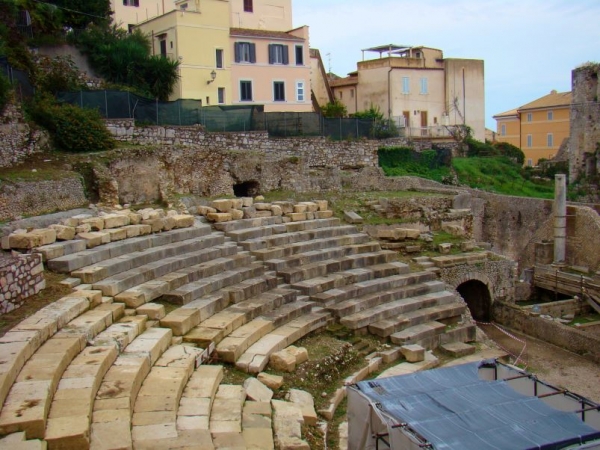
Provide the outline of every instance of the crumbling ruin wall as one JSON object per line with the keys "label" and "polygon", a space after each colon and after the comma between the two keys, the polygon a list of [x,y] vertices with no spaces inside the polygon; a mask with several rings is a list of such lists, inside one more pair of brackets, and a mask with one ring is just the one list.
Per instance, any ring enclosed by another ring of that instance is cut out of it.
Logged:
{"label": "crumbling ruin wall", "polygon": [[7,313],[22,306],[26,299],[45,288],[45,282],[43,272],[44,269],[41,254],[25,254],[14,257],[4,257],[0,258],[0,315]]}
{"label": "crumbling ruin wall", "polygon": [[13,104],[9,103],[0,117],[0,167],[12,167],[18,165],[28,156],[42,151],[48,147],[48,136],[46,132],[41,130],[33,130],[23,119],[22,110]]}
{"label": "crumbling ruin wall", "polygon": [[587,64],[572,71],[572,101],[570,121],[569,159],[570,182],[575,182],[580,176],[597,177],[600,173],[600,150],[597,146],[600,142],[600,84],[598,80],[600,73],[600,64]]}

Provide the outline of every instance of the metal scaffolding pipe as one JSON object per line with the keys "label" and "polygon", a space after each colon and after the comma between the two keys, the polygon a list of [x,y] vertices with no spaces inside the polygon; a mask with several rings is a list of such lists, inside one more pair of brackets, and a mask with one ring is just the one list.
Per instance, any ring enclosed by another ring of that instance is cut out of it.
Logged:
{"label": "metal scaffolding pipe", "polygon": [[557,174],[555,177],[555,191],[554,214],[554,264],[564,264],[566,260],[566,227],[567,223],[566,214],[566,174]]}

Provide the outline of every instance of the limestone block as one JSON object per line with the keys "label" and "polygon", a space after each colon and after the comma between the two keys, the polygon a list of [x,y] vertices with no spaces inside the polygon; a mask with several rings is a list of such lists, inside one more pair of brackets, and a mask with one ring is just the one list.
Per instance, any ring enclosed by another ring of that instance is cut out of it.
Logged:
{"label": "limestone block", "polygon": [[313,213],[319,210],[319,206],[315,203],[313,202],[299,202],[298,205],[306,205],[306,212],[313,212]]}
{"label": "limestone block", "polygon": [[301,347],[291,346],[287,349],[296,359],[296,364],[301,364],[307,361],[308,361],[308,353],[306,349],[307,348]]}
{"label": "limestone block", "polygon": [[283,214],[283,212],[280,206],[276,205],[271,205],[271,211],[274,217],[275,216],[282,216]]}
{"label": "limestone block", "polygon": [[465,242],[461,242],[461,247],[460,247],[462,252],[469,252],[475,250],[477,246],[475,242],[471,241],[467,241]]}
{"label": "limestone block", "polygon": [[244,381],[243,385],[246,392],[247,397],[255,401],[260,402],[270,402],[273,396],[273,391],[270,389],[257,379],[252,376]]}
{"label": "limestone block", "polygon": [[353,211],[344,211],[344,219],[347,223],[352,224],[362,224],[364,220],[363,219],[363,218]]}
{"label": "limestone block", "polygon": [[452,244],[450,243],[441,243],[440,245],[439,243],[438,249],[441,254],[449,254],[451,250],[452,246]]}
{"label": "limestone block", "polygon": [[269,365],[275,370],[292,373],[294,371],[296,366],[296,357],[283,350],[281,351],[272,353],[269,360]]}
{"label": "limestone block", "polygon": [[54,229],[56,233],[56,240],[70,240],[74,239],[75,235],[75,227],[72,227],[63,225],[53,224],[48,228]]}
{"label": "limestone block", "polygon": [[64,219],[61,221],[64,226],[72,227],[74,228],[78,226],[80,224],[79,219],[72,217],[73,218],[68,218]]}
{"label": "limestone block", "polygon": [[209,221],[214,222],[227,222],[232,220],[232,215],[229,213],[208,213],[206,216]]}
{"label": "limestone block", "polygon": [[405,247],[405,252],[408,253],[417,253],[421,251],[421,246],[419,245],[410,245]]}
{"label": "limestone block", "polygon": [[147,303],[141,306],[136,309],[137,313],[143,315],[147,315],[149,319],[154,320],[159,320],[165,317],[166,314],[164,305],[159,304],[155,303]]}
{"label": "limestone block", "polygon": [[318,211],[314,213],[316,219],[325,219],[332,218],[334,215],[333,211],[329,210],[325,210],[323,211]]}
{"label": "limestone block", "polygon": [[107,229],[117,228],[129,225],[130,224],[130,220],[129,216],[120,214],[110,214],[103,217],[104,223],[104,228]]}
{"label": "limestone block", "polygon": [[301,213],[292,213],[288,214],[288,217],[294,222],[307,220],[305,211]]}
{"label": "limestone block", "polygon": [[175,224],[174,228],[185,228],[192,227],[194,224],[194,218],[192,215],[186,214],[178,214],[171,217],[175,220]]}
{"label": "limestone block", "polygon": [[[4,250],[9,250],[11,249],[10,245],[10,241],[9,236],[2,236],[0,241],[0,245],[3,251]],[[63,256],[61,255],[60,255],[58,256]]]}
{"label": "limestone block", "polygon": [[262,211],[271,210],[271,204],[269,203],[259,202],[261,203],[254,203],[254,208],[258,211]]}
{"label": "limestone block", "polygon": [[294,213],[306,213],[308,209],[308,207],[307,205],[302,203],[299,203],[294,205],[293,210]]}
{"label": "limestone block", "polygon": [[400,350],[404,356],[407,361],[412,363],[424,361],[425,357],[425,349],[419,345],[413,344],[411,345],[405,345],[400,348]]}
{"label": "limestone block", "polygon": [[406,233],[406,239],[410,239],[414,240],[419,239],[421,233],[420,230],[416,229],[405,229]]}
{"label": "limestone block", "polygon": [[313,212],[306,212],[306,219],[309,220],[314,220],[315,218],[315,213]]}
{"label": "limestone block", "polygon": [[305,391],[296,389],[290,389],[288,396],[289,396],[289,401],[295,404],[299,407],[302,412],[304,423],[307,425],[313,426],[317,424],[318,419],[317,414],[314,407],[314,400],[311,394]]}
{"label": "limestone block", "polygon": [[189,308],[180,308],[173,311],[159,322],[161,327],[170,328],[175,336],[183,336],[200,322],[200,310]]}
{"label": "limestone block", "polygon": [[165,224],[163,218],[153,218],[149,219],[143,219],[141,224],[148,225],[151,227],[152,233],[157,233],[163,230]]}
{"label": "limestone block", "polygon": [[293,213],[294,211],[294,203],[286,201],[277,201],[272,203],[274,205],[279,206],[282,210],[283,214]]}
{"label": "limestone block", "polygon": [[266,217],[270,217],[272,216],[272,212],[269,210],[264,210],[262,211],[256,211],[255,216],[257,218]]}
{"label": "limestone block", "polygon": [[327,211],[328,209],[328,201],[326,200],[314,200],[314,203],[317,204],[318,208],[318,211]]}
{"label": "limestone block", "polygon": [[265,200],[264,196],[260,195],[254,197],[254,202],[261,202]]}
{"label": "limestone block", "polygon": [[206,216],[210,213],[216,213],[217,211],[216,209],[211,207],[205,206],[198,206],[197,208],[197,212],[199,215]]}
{"label": "limestone block", "polygon": [[247,450],[270,450],[274,449],[274,444],[273,440],[272,431],[270,428],[244,428],[243,432],[244,448]]}
{"label": "limestone block", "polygon": [[243,200],[240,198],[233,198],[235,199],[231,199],[232,209],[241,209],[243,205]]}
{"label": "limestone block", "polygon": [[242,202],[242,207],[249,207],[253,205],[253,198],[251,197],[243,197],[241,198]]}
{"label": "limestone block", "polygon": [[244,218],[244,213],[242,210],[238,209],[233,209],[230,211],[231,217],[232,215],[232,220],[239,220]]}
{"label": "limestone block", "polygon": [[137,225],[141,223],[142,218],[141,214],[131,212],[127,215],[129,216],[130,224],[133,225]]}
{"label": "limestone block", "polygon": [[98,217],[94,217],[90,218],[81,220],[81,224],[86,224],[90,225],[92,231],[102,231],[104,228],[104,221],[102,218]]}
{"label": "limestone block", "polygon": [[249,219],[256,218],[257,211],[256,210],[253,205],[248,207],[244,207],[242,208],[243,214],[243,218],[245,219]]}
{"label": "limestone block", "polygon": [[229,212],[232,208],[232,201],[229,199],[218,199],[211,202],[211,206],[219,212],[224,213],[225,213]]}
{"label": "limestone block", "polygon": [[39,236],[41,240],[41,245],[46,245],[54,243],[56,240],[56,231],[50,228],[45,228],[41,229],[35,229],[27,233],[31,235]]}
{"label": "limestone block", "polygon": [[262,372],[257,375],[257,379],[266,386],[272,390],[278,390],[283,384],[283,377],[281,376],[269,374],[265,372]]}
{"label": "limestone block", "polygon": [[166,216],[168,217],[162,218],[163,223],[163,227],[162,230],[167,231],[169,231],[175,228],[176,223],[175,219],[171,216]]}
{"label": "limestone block", "polygon": [[96,247],[100,245],[106,244],[110,242],[110,234],[106,232],[91,232],[87,233],[79,233],[77,237],[86,241],[86,245],[87,249]]}
{"label": "limestone block", "polygon": [[110,240],[111,242],[123,240],[127,238],[127,230],[123,228],[117,228],[113,229],[107,229],[106,231],[110,236]]}
{"label": "limestone block", "polygon": [[76,234],[84,233],[88,233],[92,231],[91,225],[89,224],[81,224],[76,227],[75,228]]}
{"label": "limestone block", "polygon": [[19,249],[31,249],[43,245],[41,236],[35,235],[31,235],[30,233],[20,234],[14,234],[9,235],[9,244],[10,248]]}

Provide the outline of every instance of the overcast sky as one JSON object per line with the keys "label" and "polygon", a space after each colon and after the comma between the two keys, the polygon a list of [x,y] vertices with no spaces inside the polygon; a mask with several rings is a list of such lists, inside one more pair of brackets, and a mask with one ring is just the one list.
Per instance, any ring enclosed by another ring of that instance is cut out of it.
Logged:
{"label": "overcast sky", "polygon": [[356,69],[356,62],[362,59],[361,49],[385,44],[422,45],[443,50],[445,57],[483,59],[485,63],[486,113],[486,127],[496,130],[496,124],[493,115],[518,107],[549,93],[553,88],[561,92],[571,90],[571,70],[588,61],[600,62],[600,0],[594,0],[403,0],[293,0],[294,26],[310,25],[310,46],[320,50],[326,68],[341,76]]}

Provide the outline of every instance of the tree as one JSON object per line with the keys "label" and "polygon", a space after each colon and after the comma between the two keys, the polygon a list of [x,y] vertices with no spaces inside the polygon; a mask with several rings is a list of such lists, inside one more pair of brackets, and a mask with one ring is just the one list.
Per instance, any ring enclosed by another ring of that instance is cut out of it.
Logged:
{"label": "tree", "polygon": [[112,11],[111,12],[110,0],[51,0],[48,2],[57,6],[61,11],[63,19],[63,26],[78,29],[83,29],[93,23],[99,25],[106,26],[110,23]]}
{"label": "tree", "polygon": [[334,102],[328,102],[325,106],[321,107],[322,115],[327,118],[342,118],[347,116],[347,110],[346,106],[339,101],[339,99],[335,99]]}

